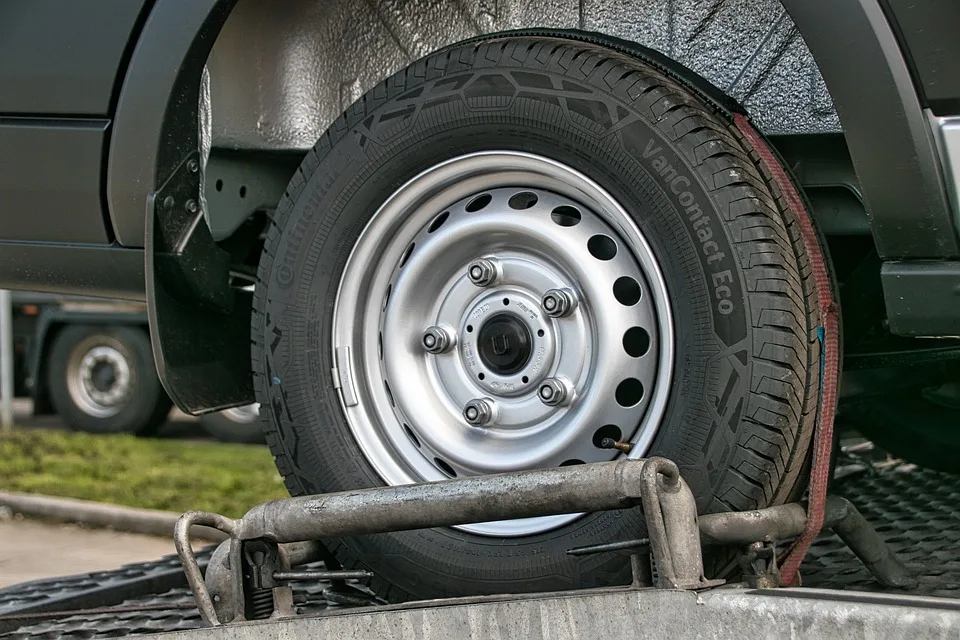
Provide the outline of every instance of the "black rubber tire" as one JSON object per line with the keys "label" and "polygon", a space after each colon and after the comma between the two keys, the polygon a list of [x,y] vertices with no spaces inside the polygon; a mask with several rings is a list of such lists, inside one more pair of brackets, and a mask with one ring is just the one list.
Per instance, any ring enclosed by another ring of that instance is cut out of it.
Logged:
{"label": "black rubber tire", "polygon": [[960,476],[960,409],[935,402],[925,395],[925,389],[915,388],[900,393],[890,394],[842,408],[843,415],[855,429],[882,449],[893,455],[920,466]]}
{"label": "black rubber tire", "polygon": [[200,424],[209,435],[221,442],[244,444],[265,444],[262,423],[258,418],[251,422],[242,422],[229,417],[229,413],[221,412],[216,412],[200,416]]}
{"label": "black rubber tire", "polygon": [[[557,38],[504,37],[447,49],[419,61],[368,92],[328,129],[293,177],[266,239],[255,296],[252,330],[255,384],[269,444],[290,492],[296,495],[378,486],[383,483],[362,455],[346,423],[331,374],[331,319],[339,277],[356,238],[384,199],[414,175],[448,158],[478,150],[513,149],[545,155],[583,171],[631,211],[657,256],[672,295],[678,356],[668,409],[651,452],[677,461],[703,512],[752,509],[793,499],[803,488],[821,381],[815,286],[794,212],[758,163],[758,157],[728,120],[668,77],[631,57],[594,45]],[[390,600],[602,586],[627,582],[629,570],[621,556],[570,557],[564,553],[572,546],[637,537],[644,531],[641,514],[631,511],[590,514],[559,530],[519,539],[482,538],[449,528],[386,534],[327,541],[345,567],[363,566],[377,572],[371,587]],[[700,206],[705,220],[694,228],[677,197]],[[672,168],[683,180],[664,183],[656,169]],[[729,292],[732,307],[723,315],[716,304]],[[714,241],[705,255],[700,243]]]}
{"label": "black rubber tire", "polygon": [[[143,328],[127,326],[67,325],[58,332],[51,347],[47,367],[47,381],[54,409],[71,428],[78,431],[101,434],[114,433],[130,433],[138,435],[151,435],[166,420],[172,405],[157,376],[149,336]],[[71,397],[67,381],[67,364],[73,351],[90,337],[105,336],[117,342],[123,347],[132,375],[134,388],[131,394],[135,401],[129,403],[115,415],[101,418],[90,414],[77,405]]]}

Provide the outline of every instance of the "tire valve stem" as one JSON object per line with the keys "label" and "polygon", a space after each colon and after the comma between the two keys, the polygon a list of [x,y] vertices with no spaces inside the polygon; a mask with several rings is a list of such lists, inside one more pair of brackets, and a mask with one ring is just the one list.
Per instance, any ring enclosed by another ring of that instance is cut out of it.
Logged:
{"label": "tire valve stem", "polygon": [[612,438],[606,437],[601,440],[600,444],[600,448],[605,449],[617,449],[624,453],[629,453],[633,447],[630,443],[626,442],[617,441]]}

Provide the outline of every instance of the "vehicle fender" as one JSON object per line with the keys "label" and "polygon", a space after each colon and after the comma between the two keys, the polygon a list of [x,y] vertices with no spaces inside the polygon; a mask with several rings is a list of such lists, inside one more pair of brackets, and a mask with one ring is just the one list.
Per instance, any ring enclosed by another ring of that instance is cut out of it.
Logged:
{"label": "vehicle fender", "polygon": [[[781,0],[819,67],[838,112],[871,218],[879,253],[884,259],[960,257],[960,247],[949,206],[936,147],[904,54],[899,47],[895,32],[878,0]],[[157,0],[142,30],[121,87],[108,154],[106,201],[118,243],[130,247],[144,246],[146,198],[175,168],[158,166],[162,145],[174,143],[160,135],[166,118],[177,116],[174,87],[189,58],[202,55],[204,60],[237,0],[196,0],[187,4],[171,0]],[[910,234],[901,231],[909,223]]]}
{"label": "vehicle fender", "polygon": [[882,259],[946,259],[960,257],[960,244],[952,217],[935,142],[905,55],[879,0],[781,0],[803,37],[821,72],[837,111],[860,184],[878,252]]}
{"label": "vehicle fender", "polygon": [[177,103],[177,88],[183,74],[197,73],[195,81],[199,83],[196,60],[205,61],[216,37],[237,0],[156,0],[134,49],[122,83],[114,116],[106,170],[106,203],[118,244],[129,247],[143,247],[148,194],[155,191],[173,172],[176,167],[163,164],[164,148],[179,142],[163,138],[162,133],[167,119],[187,117],[194,110]]}

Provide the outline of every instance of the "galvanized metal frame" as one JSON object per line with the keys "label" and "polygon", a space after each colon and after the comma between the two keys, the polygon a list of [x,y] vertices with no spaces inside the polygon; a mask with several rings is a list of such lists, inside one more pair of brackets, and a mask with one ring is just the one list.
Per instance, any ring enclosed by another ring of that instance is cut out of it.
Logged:
{"label": "galvanized metal frame", "polygon": [[[463,478],[423,484],[386,487],[272,501],[254,507],[238,521],[207,512],[186,512],[175,526],[176,547],[205,625],[218,626],[223,623],[216,610],[226,611],[228,621],[243,621],[245,590],[241,578],[241,543],[252,541],[280,544],[343,536],[398,531],[568,513],[622,509],[642,505],[646,514],[659,588],[698,589],[723,583],[704,579],[695,501],[689,488],[681,478],[676,464],[664,458],[649,458]],[[190,546],[189,528],[197,524],[214,527],[231,536],[213,556],[227,557],[231,570],[220,574],[222,581],[216,587],[217,607]],[[268,586],[284,590],[274,593],[277,615],[285,615],[287,587],[275,579],[277,573],[271,569]]]}
{"label": "galvanized metal frame", "polygon": [[[175,543],[188,581],[206,627],[244,621],[252,599],[260,617],[284,618],[294,616],[289,579],[338,579],[363,576],[366,572],[290,572],[292,566],[318,558],[323,548],[310,540],[558,514],[642,507],[649,537],[569,550],[572,555],[621,551],[629,552],[635,588],[650,586],[650,553],[657,571],[657,588],[702,590],[723,584],[724,580],[708,580],[704,574],[701,544],[746,546],[748,563],[759,572],[746,577],[757,586],[780,586],[775,542],[800,535],[807,527],[807,507],[791,503],[756,511],[714,514],[698,517],[694,498],[674,462],[657,457],[464,478],[422,484],[376,488],[271,501],[253,507],[239,521],[206,512],[186,512],[176,524]],[[918,581],[850,503],[841,498],[831,498],[826,505],[825,526],[833,527],[879,581],[888,587],[914,587]],[[213,554],[204,579],[190,543],[189,530],[194,525],[212,526],[231,536]],[[246,543],[259,545],[259,566],[251,568],[257,583],[251,587],[243,559]]]}

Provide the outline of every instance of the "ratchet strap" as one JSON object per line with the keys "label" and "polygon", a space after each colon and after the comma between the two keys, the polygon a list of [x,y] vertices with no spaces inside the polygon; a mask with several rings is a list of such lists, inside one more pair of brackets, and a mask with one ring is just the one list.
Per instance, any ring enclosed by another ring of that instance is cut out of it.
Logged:
{"label": "ratchet strap", "polygon": [[788,205],[797,215],[801,235],[814,277],[820,321],[817,331],[820,353],[820,383],[809,490],[806,528],[785,555],[781,568],[781,585],[795,584],[800,564],[809,548],[820,532],[823,524],[833,442],[833,426],[837,403],[840,363],[839,309],[833,297],[833,290],[824,250],[804,202],[780,161],[763,137],[756,131],[745,116],[734,113],[734,124],[758,155],[762,166],[779,188]]}

